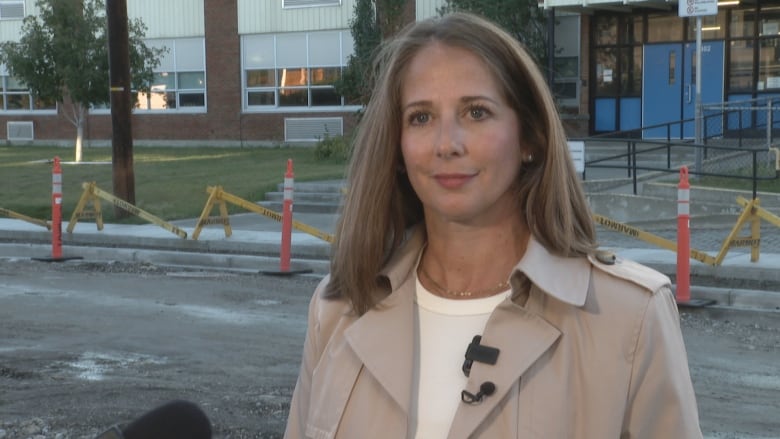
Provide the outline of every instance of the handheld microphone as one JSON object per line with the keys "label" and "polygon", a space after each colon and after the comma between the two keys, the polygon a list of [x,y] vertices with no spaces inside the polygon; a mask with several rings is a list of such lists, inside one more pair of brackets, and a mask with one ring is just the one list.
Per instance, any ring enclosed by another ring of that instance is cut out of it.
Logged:
{"label": "handheld microphone", "polygon": [[204,412],[196,404],[186,401],[177,400],[165,404],[150,411],[121,429],[115,426],[97,436],[96,439],[211,439],[212,435],[210,422]]}
{"label": "handheld microphone", "polygon": [[485,396],[490,396],[495,393],[496,387],[494,383],[489,381],[481,383],[479,391],[475,394],[471,393],[464,389],[461,394],[462,401],[469,404],[480,404]]}

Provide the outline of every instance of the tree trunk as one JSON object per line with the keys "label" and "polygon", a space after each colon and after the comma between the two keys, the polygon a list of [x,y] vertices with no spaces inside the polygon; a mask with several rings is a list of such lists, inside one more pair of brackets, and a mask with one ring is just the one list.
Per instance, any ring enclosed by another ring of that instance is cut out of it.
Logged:
{"label": "tree trunk", "polygon": [[415,2],[412,0],[377,0],[375,4],[377,20],[382,38],[384,40],[390,38],[403,28],[407,24],[415,20]]}
{"label": "tree trunk", "polygon": [[76,140],[75,149],[75,160],[77,163],[82,161],[82,149],[84,130],[84,118],[83,114],[79,114],[78,118],[76,122],[77,126]]}

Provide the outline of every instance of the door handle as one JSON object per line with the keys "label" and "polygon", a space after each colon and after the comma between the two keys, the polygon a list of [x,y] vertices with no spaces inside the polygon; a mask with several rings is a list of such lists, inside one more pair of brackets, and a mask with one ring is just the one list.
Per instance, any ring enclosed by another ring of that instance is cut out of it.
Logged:
{"label": "door handle", "polygon": [[686,87],[686,95],[687,102],[689,105],[692,101],[691,92],[692,91],[691,84],[687,84]]}

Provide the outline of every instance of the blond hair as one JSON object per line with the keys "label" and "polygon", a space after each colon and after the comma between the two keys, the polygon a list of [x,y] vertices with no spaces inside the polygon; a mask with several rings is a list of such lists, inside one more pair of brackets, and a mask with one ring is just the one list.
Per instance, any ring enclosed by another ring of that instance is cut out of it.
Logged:
{"label": "blond hair", "polygon": [[589,207],[568,151],[567,141],[555,104],[544,79],[533,59],[517,40],[489,21],[468,13],[455,13],[411,24],[396,37],[384,44],[375,61],[376,83],[357,131],[347,177],[348,189],[337,226],[331,260],[331,278],[325,296],[329,298],[341,297],[349,301],[357,314],[361,315],[376,305],[383,295],[378,274],[390,255],[401,246],[406,229],[424,219],[422,206],[405,173],[399,171],[403,162],[400,148],[402,79],[412,58],[423,48],[435,42],[468,50],[481,58],[494,77],[506,100],[518,115],[523,150],[533,154],[533,162],[524,165],[518,176],[518,201],[525,221],[534,237],[552,253],[564,256],[582,256],[595,249],[595,231]]}

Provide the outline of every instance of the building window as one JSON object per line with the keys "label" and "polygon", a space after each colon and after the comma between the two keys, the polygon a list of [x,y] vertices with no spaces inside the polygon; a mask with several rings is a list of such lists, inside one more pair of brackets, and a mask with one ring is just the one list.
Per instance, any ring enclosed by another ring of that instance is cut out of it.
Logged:
{"label": "building window", "polygon": [[735,9],[731,11],[730,32],[730,37],[752,37],[754,34],[754,29],[755,11],[751,10],[745,10]]}
{"label": "building window", "polygon": [[[727,21],[726,10],[720,9],[717,15],[707,16],[700,17],[702,24],[702,39],[705,40],[722,39],[726,37],[726,23]],[[696,41],[696,26],[697,20],[689,17],[687,28],[687,39],[690,41]]]}
{"label": "building window", "polygon": [[595,50],[596,66],[596,96],[617,96],[619,91],[618,85],[617,56],[617,49],[613,48],[604,48]]}
{"label": "building window", "polygon": [[27,87],[23,85],[20,81],[4,72],[0,76],[0,93],[2,96],[2,111],[7,112],[55,111],[56,111],[56,103],[51,101],[45,101],[34,96]]}
{"label": "building window", "polygon": [[23,0],[19,0],[17,1],[0,1],[0,20],[19,20],[25,18],[25,5]]}
{"label": "building window", "polygon": [[760,11],[760,19],[759,36],[765,37],[776,36],[780,33],[780,6],[763,6]]}
{"label": "building window", "polygon": [[759,61],[758,90],[763,90],[768,89],[775,90],[780,89],[780,38],[763,38],[760,40],[759,51],[760,49]]}
{"label": "building window", "polygon": [[595,22],[597,33],[601,30],[614,29],[608,34],[622,35],[624,37],[596,38],[594,42],[596,47],[593,51],[595,70],[595,97],[640,97],[642,89],[643,67],[643,56],[642,35],[644,27],[642,17],[632,17],[612,15],[595,16]]}
{"label": "building window", "polygon": [[642,57],[643,53],[641,45],[620,49],[621,64],[620,73],[620,87],[622,96],[641,96],[642,86]]}
{"label": "building window", "polygon": [[295,33],[272,35],[255,35],[245,36],[242,41],[244,109],[271,110],[279,108],[323,108],[344,106],[344,99],[336,91],[333,84],[341,77],[343,67],[352,49],[352,39],[348,31],[325,31],[327,32]]}
{"label": "building window", "polygon": [[310,7],[333,6],[338,6],[341,4],[341,0],[283,0],[283,8],[297,8]]}
{"label": "building window", "polygon": [[145,43],[151,47],[166,47],[168,51],[161,56],[161,63],[155,71],[155,76],[148,93],[138,92],[135,111],[158,111],[203,112],[206,107],[205,47],[203,38],[183,38],[179,39],[150,40]]}
{"label": "building window", "polygon": [[580,82],[579,63],[579,48],[580,18],[576,15],[564,15],[556,17],[555,32],[554,79],[553,92],[561,108],[579,108],[579,86]]}
{"label": "building window", "polygon": [[648,16],[648,43],[678,41],[682,40],[683,34],[683,21],[676,15],[661,15],[653,14]]}

